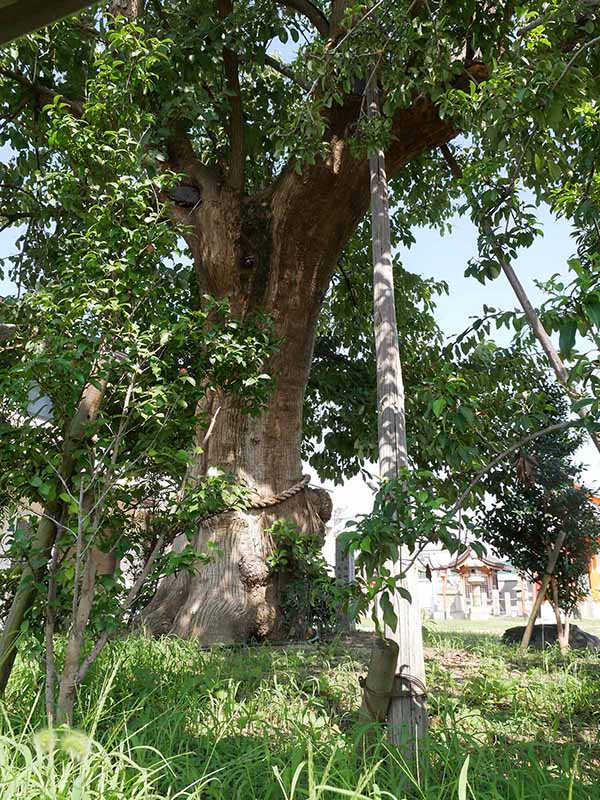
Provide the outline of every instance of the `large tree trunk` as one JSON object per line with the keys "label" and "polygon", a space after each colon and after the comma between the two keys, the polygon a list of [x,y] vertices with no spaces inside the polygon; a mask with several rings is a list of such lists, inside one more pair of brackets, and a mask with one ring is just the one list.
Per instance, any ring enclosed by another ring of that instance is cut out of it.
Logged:
{"label": "large tree trunk", "polygon": [[[317,318],[337,252],[323,266],[319,258],[307,265],[308,255],[296,232],[291,241],[281,213],[272,215],[264,205],[237,203],[234,194],[217,187],[213,198],[205,197],[197,229],[200,234],[194,253],[201,291],[229,299],[233,312],[241,317],[258,308],[273,316],[280,349],[269,368],[277,380],[266,408],[257,418],[244,413],[233,398],[212,393],[204,413],[209,419],[221,407],[195,472],[199,477],[215,466],[233,473],[259,496],[274,496],[296,484],[303,477],[300,456],[303,401],[311,360]],[[332,509],[328,494],[323,491],[308,488],[267,510],[236,511],[222,514],[202,523],[193,544],[199,552],[206,552],[211,541],[221,549],[210,563],[199,566],[195,574],[183,574],[164,580],[144,615],[144,625],[153,633],[199,638],[205,642],[227,642],[284,635],[278,620],[279,581],[270,575],[266,562],[273,545],[268,530],[278,518],[287,517],[309,534],[322,534]],[[181,536],[175,547],[183,547],[187,541]],[[204,439],[205,430],[198,430],[198,443]]]}
{"label": "large tree trunk", "polygon": [[[311,362],[318,315],[341,252],[369,207],[370,192],[367,160],[354,160],[346,139],[360,111],[360,97],[354,103],[335,110],[327,136],[330,154],[299,174],[290,166],[267,192],[248,200],[198,162],[183,131],[171,141],[169,166],[202,187],[202,201],[186,220],[195,229],[187,240],[193,253],[200,292],[229,300],[233,312],[240,317],[258,309],[272,315],[281,347],[268,368],[277,383],[268,405],[259,418],[244,415],[231,397],[211,397],[207,413],[221,408],[203,455],[198,459],[197,474],[202,476],[211,465],[231,471],[260,495],[276,495],[298,482],[302,474],[300,455],[303,400]],[[212,540],[222,549],[210,564],[199,566],[194,575],[181,574],[164,580],[142,617],[150,633],[197,637],[208,643],[281,636],[278,608],[279,587],[264,563],[273,546],[267,531],[277,518],[288,517],[308,532],[322,531],[331,511],[331,502],[322,490],[307,489],[266,511],[228,512],[202,524],[193,544],[202,552]],[[386,155],[390,176],[396,175],[404,164],[455,135],[449,123],[440,120],[432,102],[423,98],[397,117],[394,141]],[[202,441],[205,431],[198,431],[198,441]]]}

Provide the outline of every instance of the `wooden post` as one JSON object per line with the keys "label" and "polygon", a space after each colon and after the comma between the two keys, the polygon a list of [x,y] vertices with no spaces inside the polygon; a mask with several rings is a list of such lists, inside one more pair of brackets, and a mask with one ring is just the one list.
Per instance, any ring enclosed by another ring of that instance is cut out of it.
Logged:
{"label": "wooden post", "polygon": [[393,688],[398,658],[398,645],[392,639],[382,639],[378,638],[374,643],[371,654],[367,677],[363,685],[364,689],[362,705],[359,711],[359,718],[363,721],[373,721],[384,722],[386,718]]}
{"label": "wooden post", "polygon": [[492,589],[491,592],[492,614],[495,616],[500,616],[501,612],[500,603],[500,593],[498,589]]}
{"label": "wooden post", "polygon": [[[404,391],[399,349],[394,292],[386,170],[383,151],[379,149],[369,155],[371,199],[373,264],[374,270],[374,324],[377,372],[379,463],[382,479],[398,477],[401,468],[408,466],[405,423]],[[395,692],[390,705],[388,719],[388,737],[395,744],[407,742],[407,756],[414,752],[416,741],[425,735],[427,727],[424,660],[421,621],[418,599],[418,569],[413,565],[406,573],[401,585],[411,594],[410,602],[398,596],[393,597],[398,622],[396,631],[390,631],[388,635],[397,642],[399,650],[398,667],[402,680],[401,690]],[[371,119],[379,116],[377,78],[373,72],[368,82],[366,92],[368,114]],[[393,567],[398,574],[409,561],[410,553],[402,547],[399,562]]]}
{"label": "wooden post", "polygon": [[442,585],[443,607],[443,618],[445,621],[448,617],[447,610],[447,577],[445,573],[442,577]]}
{"label": "wooden post", "polygon": [[[355,578],[354,555],[352,552],[345,552],[340,537],[336,537],[335,544],[335,577],[339,584],[346,585],[354,583]],[[355,621],[351,619],[347,611],[340,609],[337,615],[337,626],[339,631],[346,632],[355,630]]]}

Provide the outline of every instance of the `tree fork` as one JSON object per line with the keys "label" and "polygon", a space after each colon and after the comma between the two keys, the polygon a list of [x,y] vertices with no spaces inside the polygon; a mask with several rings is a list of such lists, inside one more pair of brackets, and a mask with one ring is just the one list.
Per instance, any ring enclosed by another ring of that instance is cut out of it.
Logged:
{"label": "tree fork", "polygon": [[[212,466],[232,473],[260,495],[277,494],[295,483],[302,474],[300,455],[304,393],[308,379],[319,312],[342,251],[369,209],[369,167],[366,159],[356,160],[348,141],[360,113],[361,99],[354,96],[327,112],[327,152],[299,174],[290,163],[268,189],[251,198],[242,198],[230,183],[214,179],[196,157],[186,132],[177,131],[169,150],[170,168],[188,175],[202,190],[202,202],[192,213],[185,211],[185,220],[192,231],[186,238],[193,254],[199,291],[229,301],[232,315],[241,317],[258,310],[271,316],[280,347],[265,370],[276,378],[274,390],[259,417],[247,418],[232,398],[220,393],[215,402],[221,409],[209,442],[197,459],[193,475],[200,477]],[[240,564],[250,559],[257,565],[263,562],[270,546],[266,532],[276,519],[286,515],[303,530],[314,530],[317,515],[321,528],[331,512],[315,490],[309,489],[260,519],[257,513],[231,513],[200,526],[193,544],[202,553],[210,541],[223,545],[223,554],[191,574],[163,581],[142,617],[151,633],[200,638],[205,642],[245,640],[258,629],[265,638],[277,638],[277,587],[262,568],[245,588],[240,587]],[[435,103],[421,95],[412,106],[395,114],[393,136],[386,157],[390,175],[398,174],[405,165],[433,147],[439,146],[457,134],[449,121],[440,119]]]}

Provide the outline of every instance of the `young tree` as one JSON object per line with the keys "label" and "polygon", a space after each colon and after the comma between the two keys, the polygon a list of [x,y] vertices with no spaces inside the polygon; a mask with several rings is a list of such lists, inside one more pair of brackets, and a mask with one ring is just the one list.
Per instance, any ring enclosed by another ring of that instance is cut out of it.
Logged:
{"label": "young tree", "polygon": [[[452,212],[451,194],[437,205],[427,203],[448,183],[438,148],[463,130],[502,174],[509,155],[521,150],[525,121],[532,119],[566,154],[578,145],[576,136],[566,124],[543,118],[538,104],[522,101],[523,86],[537,85],[544,107],[558,99],[567,119],[596,88],[593,79],[594,4],[584,2],[545,9],[535,2],[522,5],[434,3],[388,0],[376,4],[279,0],[198,2],[182,0],[168,4],[114,3],[136,22],[129,30],[144,50],[146,36],[157,36],[164,55],[155,80],[127,101],[153,117],[139,139],[140,165],[129,177],[135,182],[166,168],[182,176],[180,186],[168,192],[170,217],[186,224],[185,240],[195,266],[196,292],[227,300],[239,320],[260,309],[273,318],[280,348],[269,364],[276,386],[263,413],[251,419],[240,413],[239,399],[224,390],[200,400],[197,437],[203,439],[202,421],[220,408],[209,441],[195,468],[201,475],[211,466],[232,470],[262,497],[276,498],[300,483],[303,404],[320,312],[342,254],[369,206],[367,144],[376,141],[383,147],[398,209],[396,234],[407,236],[415,221],[439,222]],[[3,177],[0,206],[7,223],[28,223],[16,276],[32,282],[40,270],[51,271],[53,247],[81,223],[65,208],[39,199],[38,175],[51,173],[57,158],[42,106],[58,94],[68,114],[87,120],[86,83],[102,64],[114,82],[126,88],[138,54],[125,49],[117,32],[123,21],[111,21],[102,11],[59,24],[4,51],[0,68],[4,125],[0,136],[20,153]],[[200,551],[215,537],[225,544],[224,557],[196,582],[175,578],[165,584],[145,617],[152,630],[226,640],[273,633],[277,627],[277,598],[265,568],[250,576],[239,566],[246,561],[262,561],[271,548],[265,532],[279,516],[291,517],[307,531],[325,524],[330,506],[321,493],[306,488],[263,513],[222,515],[201,526],[195,543]],[[365,125],[362,91],[374,56],[378,62],[383,115],[378,125]],[[275,39],[294,41],[293,63],[283,64],[271,51]],[[532,139],[528,151],[543,158],[548,144]],[[103,177],[96,174],[89,191],[97,191]],[[112,62],[95,58],[100,53],[112,56]],[[354,398],[357,386],[344,389]]]}
{"label": "young tree", "polygon": [[[600,516],[589,500],[589,491],[579,483],[579,468],[574,459],[574,452],[580,444],[581,436],[566,428],[538,439],[518,453],[511,472],[498,473],[486,483],[494,498],[493,506],[487,509],[479,521],[483,537],[499,553],[508,559],[523,574],[540,585],[541,600],[548,599],[555,611],[560,643],[563,650],[568,646],[568,625],[563,629],[560,613],[561,608],[567,618],[589,592],[587,579],[591,557],[600,550]],[[555,405],[566,416],[565,404],[556,396]]]}
{"label": "young tree", "polygon": [[[192,446],[198,398],[221,390],[237,398],[241,413],[257,413],[271,386],[263,366],[275,349],[269,320],[248,315],[242,323],[231,315],[227,303],[205,300],[201,311],[190,304],[191,267],[170,259],[177,250],[176,230],[163,222],[164,208],[157,195],[170,189],[176,177],[166,172],[144,182],[128,178],[137,167],[138,155],[132,135],[141,135],[149,120],[144,112],[136,116],[106,70],[99,68],[88,84],[86,121],[74,118],[58,100],[46,109],[46,134],[54,140],[55,170],[39,182],[39,197],[51,198],[79,219],[82,227],[57,240],[51,270],[20,296],[7,299],[2,312],[14,327],[10,343],[0,354],[0,495],[29,526],[13,534],[4,553],[20,571],[0,641],[0,691],[7,685],[19,636],[28,627],[39,634],[45,626],[32,624],[45,618],[48,717],[54,718],[55,660],[53,642],[57,624],[66,632],[66,650],[59,682],[57,719],[71,721],[76,690],[103,646],[156,583],[156,575],[190,567],[188,540],[194,536],[197,517],[249,501],[245,491],[224,474],[192,476],[193,461],[210,437]],[[150,43],[129,68],[129,91],[151,83],[159,54]],[[47,408],[46,419],[35,418],[32,394]],[[120,36],[123,49],[140,44],[125,31]],[[99,193],[89,189],[98,173],[105,180]],[[215,408],[204,422],[209,429],[219,413]],[[170,555],[163,553],[178,533],[179,541]],[[192,555],[207,560],[210,550]]]}

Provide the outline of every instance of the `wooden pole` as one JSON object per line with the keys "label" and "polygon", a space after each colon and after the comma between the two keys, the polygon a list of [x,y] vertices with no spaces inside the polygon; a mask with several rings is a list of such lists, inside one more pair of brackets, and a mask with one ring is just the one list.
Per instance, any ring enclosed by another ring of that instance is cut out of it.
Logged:
{"label": "wooden pole", "polygon": [[[379,149],[369,155],[371,198],[373,264],[374,270],[374,325],[377,371],[379,464],[381,479],[397,478],[402,467],[408,466],[405,422],[404,390],[399,350],[394,291],[386,170],[383,151]],[[390,704],[388,718],[388,737],[394,744],[407,744],[408,756],[415,748],[416,742],[426,734],[427,722],[424,663],[421,621],[418,598],[418,568],[414,564],[406,573],[401,585],[411,594],[410,602],[396,595],[393,600],[398,621],[397,630],[388,632],[389,637],[395,640],[399,647],[398,670],[401,678]],[[369,119],[379,116],[379,107],[376,77],[373,73],[365,89]],[[393,566],[397,575],[410,560],[410,552],[402,547],[399,562]]]}
{"label": "wooden pole", "polygon": [[362,704],[358,714],[361,721],[370,721],[385,722],[391,697],[397,665],[398,655],[398,645],[392,639],[382,639],[378,638],[373,645],[367,676],[363,684],[364,691]]}
{"label": "wooden pole", "polygon": [[447,612],[447,594],[446,585],[447,579],[446,575],[442,575],[442,586],[443,604],[443,608],[444,620],[448,619]]}

